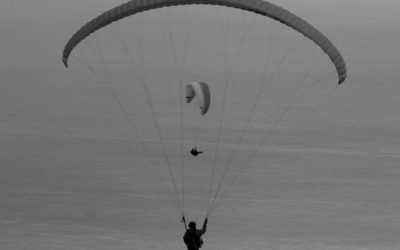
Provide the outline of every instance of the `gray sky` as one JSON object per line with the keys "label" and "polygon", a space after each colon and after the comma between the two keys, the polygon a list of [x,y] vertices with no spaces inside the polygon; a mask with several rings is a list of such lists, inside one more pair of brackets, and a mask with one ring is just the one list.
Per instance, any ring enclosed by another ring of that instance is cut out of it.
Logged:
{"label": "gray sky", "polygon": [[[177,91],[166,82],[178,80],[171,72],[171,48],[163,42],[168,41],[167,27],[173,33],[177,49],[184,47],[185,28],[197,26],[191,36],[185,80],[195,80],[198,72],[212,85],[215,96],[221,96],[223,77],[223,35],[213,37],[213,31],[221,31],[219,11],[203,8],[199,15],[193,7],[186,12],[162,10],[117,25],[88,39],[71,55],[71,68],[66,71],[61,62],[61,53],[66,40],[87,20],[123,1],[119,0],[1,0],[0,5],[0,72],[2,76],[0,87],[0,197],[4,202],[0,209],[0,249],[133,249],[183,248],[176,233],[181,229],[168,202],[168,173],[164,168],[156,186],[152,178],[159,173],[160,146],[152,141],[156,136],[149,109],[144,106],[144,94],[133,85],[135,69],[126,70],[121,63],[108,66],[117,73],[111,78],[127,111],[140,113],[137,131],[145,143],[143,152],[132,155],[130,144],[137,137],[104,83],[96,49],[96,39],[106,59],[115,62],[127,62],[129,57],[121,53],[120,38],[135,49],[135,35],[143,35],[146,70],[157,70],[157,74],[147,76],[150,83],[166,81],[164,86],[150,85],[154,95],[174,97]],[[293,79],[290,73],[281,76],[282,87],[266,91],[266,101],[261,103],[260,117],[256,119],[240,152],[250,150],[264,132],[265,116],[271,103],[287,104],[296,99],[295,111],[283,123],[281,130],[275,129],[259,155],[253,174],[246,173],[237,186],[231,188],[231,199],[215,213],[225,220],[216,221],[206,249],[331,249],[398,249],[400,228],[398,172],[400,149],[400,63],[399,0],[342,0],[276,0],[275,2],[309,21],[330,38],[343,54],[348,66],[349,77],[342,87],[335,89],[336,76],[327,58],[306,40],[282,26],[233,11],[223,12],[232,23],[228,49],[234,50],[244,29],[251,27],[243,55],[233,63],[232,78],[237,79],[232,88],[227,126],[223,143],[229,151],[232,147],[230,134],[237,134],[238,125],[234,121],[246,112],[239,105],[249,105],[256,94],[256,82],[263,67],[265,38],[270,39],[271,63],[278,62],[288,49],[293,57],[284,62],[285,72],[303,72],[311,67],[315,80],[321,73],[328,84],[305,91],[303,98],[297,98],[296,86],[289,94],[279,92],[301,77]],[[178,99],[160,99],[156,109],[170,112],[159,118],[169,139],[178,138],[170,108]],[[216,128],[219,113],[213,111],[197,138],[208,151],[213,138],[205,128]],[[200,184],[194,180],[187,193],[193,192],[190,199],[196,205],[202,189]],[[194,129],[201,119],[189,113],[186,123]],[[81,63],[92,62],[97,72],[94,77]],[[174,164],[178,162],[172,141],[169,150]],[[215,107],[221,107],[222,98],[215,98]],[[272,168],[261,167],[268,157]],[[225,246],[221,241],[230,242],[233,234],[237,238]],[[166,233],[160,227],[173,229]],[[183,53],[178,51],[177,56],[182,59]],[[200,218],[201,214],[198,210],[194,215]],[[206,154],[204,162],[211,161]],[[149,163],[149,169],[140,167]],[[197,169],[187,173],[195,175]],[[159,236],[161,242],[153,242]]]}
{"label": "gray sky", "polygon": [[[339,101],[348,108],[373,110],[377,113],[383,113],[396,117],[397,91],[393,90],[397,87],[399,75],[396,69],[399,64],[400,52],[395,48],[400,38],[397,30],[399,2],[387,1],[307,1],[300,4],[292,1],[281,1],[277,2],[313,23],[332,39],[342,52],[348,64],[350,76],[344,95],[353,96]],[[122,1],[43,1],[39,0],[31,1],[16,1],[9,0],[1,2],[1,23],[2,41],[0,49],[1,57],[1,70],[5,73],[4,81],[11,82],[15,80],[15,71],[31,74],[33,69],[47,70],[51,68],[52,73],[63,70],[58,63],[61,49],[67,39],[84,21]],[[65,79],[64,75],[60,75],[60,79]]]}

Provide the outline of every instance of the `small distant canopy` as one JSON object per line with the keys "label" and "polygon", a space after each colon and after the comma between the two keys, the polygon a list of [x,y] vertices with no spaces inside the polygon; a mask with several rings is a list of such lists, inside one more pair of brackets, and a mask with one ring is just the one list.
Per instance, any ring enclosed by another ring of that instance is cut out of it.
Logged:
{"label": "small distant canopy", "polygon": [[197,81],[190,84],[186,85],[185,94],[186,99],[186,103],[190,103],[195,98],[197,98],[198,103],[201,113],[201,115],[204,115],[208,112],[210,104],[210,98],[211,100],[210,94],[210,90],[208,84],[203,82],[197,82]]}

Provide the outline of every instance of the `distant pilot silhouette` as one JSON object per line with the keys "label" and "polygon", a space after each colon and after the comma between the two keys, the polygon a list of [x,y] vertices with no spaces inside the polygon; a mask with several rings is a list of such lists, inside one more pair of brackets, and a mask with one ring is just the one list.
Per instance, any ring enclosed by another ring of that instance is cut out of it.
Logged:
{"label": "distant pilot silhouette", "polygon": [[198,147],[195,147],[190,150],[191,155],[195,156],[196,157],[201,154],[204,152],[202,151],[200,151],[196,148]]}

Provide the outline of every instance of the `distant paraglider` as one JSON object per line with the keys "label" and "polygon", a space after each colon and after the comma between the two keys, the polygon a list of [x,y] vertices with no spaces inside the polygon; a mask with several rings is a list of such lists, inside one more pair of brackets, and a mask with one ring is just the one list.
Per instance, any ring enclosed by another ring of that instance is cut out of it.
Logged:
{"label": "distant paraglider", "polygon": [[[193,83],[187,85],[185,89],[185,93],[186,103],[191,103],[195,98],[197,99],[200,110],[201,115],[204,116],[208,111],[210,106],[210,102],[211,98],[210,91],[208,84],[204,82],[200,82],[196,81],[197,82],[191,82]],[[203,151],[198,150],[197,145],[190,150],[190,154],[195,157],[196,157],[203,153]]]}

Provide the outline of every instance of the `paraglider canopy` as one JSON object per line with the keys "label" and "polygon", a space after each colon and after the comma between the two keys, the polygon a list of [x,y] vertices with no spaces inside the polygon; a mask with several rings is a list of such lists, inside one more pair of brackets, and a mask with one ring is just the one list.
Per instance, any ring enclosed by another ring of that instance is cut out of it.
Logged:
{"label": "paraglider canopy", "polygon": [[303,19],[283,8],[264,0],[151,0],[147,1],[137,0],[132,0],[113,8],[94,18],[79,29],[70,39],[65,46],[63,51],[62,60],[63,64],[68,68],[68,59],[73,49],[83,40],[91,34],[114,22],[124,18],[141,12],[164,7],[181,5],[198,4],[217,5],[240,9],[268,17],[282,23],[304,35],[320,47],[329,57],[336,69],[339,84],[343,83],[347,76],[346,66],[343,58],[339,51],[327,37],[313,26]]}
{"label": "paraglider canopy", "polygon": [[205,115],[208,111],[210,106],[210,92],[209,88],[207,84],[203,82],[194,82],[188,85],[187,85],[185,90],[186,102],[189,103],[196,97],[198,101],[199,106],[201,113],[201,115]]}

